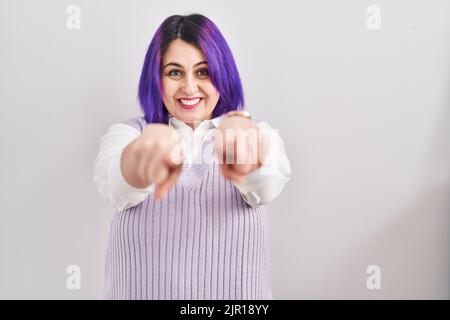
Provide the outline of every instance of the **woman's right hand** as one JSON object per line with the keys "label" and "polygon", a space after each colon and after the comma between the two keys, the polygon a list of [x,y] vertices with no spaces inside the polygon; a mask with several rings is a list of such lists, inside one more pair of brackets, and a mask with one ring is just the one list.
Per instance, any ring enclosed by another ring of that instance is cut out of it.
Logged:
{"label": "woman's right hand", "polygon": [[178,132],[170,126],[163,124],[149,124],[143,130],[140,136],[127,145],[122,154],[121,163],[121,167],[122,173],[126,181],[131,185],[137,188],[146,188],[154,183],[156,184],[155,195],[157,199],[161,199],[170,189],[176,182],[177,177],[181,173],[183,156],[181,138]]}

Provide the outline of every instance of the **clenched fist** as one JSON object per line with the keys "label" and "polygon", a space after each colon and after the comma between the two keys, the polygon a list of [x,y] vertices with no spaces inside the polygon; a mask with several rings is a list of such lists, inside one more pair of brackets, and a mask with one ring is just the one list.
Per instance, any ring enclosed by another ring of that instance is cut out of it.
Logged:
{"label": "clenched fist", "polygon": [[260,132],[258,128],[251,120],[241,116],[232,116],[222,120],[218,128],[217,136],[215,138],[215,149],[218,158],[221,162],[220,166],[222,174],[225,178],[240,184],[244,182],[247,175],[257,169],[261,167],[263,161],[266,153],[267,145],[267,138]]}
{"label": "clenched fist", "polygon": [[176,182],[176,180],[181,171],[183,158],[181,138],[178,132],[169,126],[164,124],[150,124],[145,127],[140,136],[131,142],[123,151],[121,161],[121,170],[126,181],[131,185],[137,188],[145,188],[154,183],[156,184],[155,195],[157,199],[161,199],[170,189]]}

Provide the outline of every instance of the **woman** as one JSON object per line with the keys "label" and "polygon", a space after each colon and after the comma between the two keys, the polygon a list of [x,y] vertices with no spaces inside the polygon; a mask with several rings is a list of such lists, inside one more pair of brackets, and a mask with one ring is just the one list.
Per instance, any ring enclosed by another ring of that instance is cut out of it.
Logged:
{"label": "woman", "polygon": [[[290,177],[291,171],[281,138],[264,122],[254,124],[249,113],[241,110],[244,103],[241,81],[231,52],[224,38],[211,20],[199,14],[185,16],[175,15],[167,18],[157,30],[147,51],[139,85],[139,100],[144,115],[111,126],[101,140],[100,150],[95,163],[94,180],[101,195],[117,208],[112,221],[106,259],[105,297],[109,299],[272,299],[268,238],[268,222],[264,206],[279,194]],[[238,129],[245,129],[244,139],[239,141],[239,135],[232,135]]]}

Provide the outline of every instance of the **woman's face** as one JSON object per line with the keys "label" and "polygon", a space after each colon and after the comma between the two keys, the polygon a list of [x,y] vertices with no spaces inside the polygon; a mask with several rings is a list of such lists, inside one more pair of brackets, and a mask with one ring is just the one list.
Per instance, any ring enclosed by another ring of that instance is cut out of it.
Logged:
{"label": "woman's face", "polygon": [[180,39],[176,39],[169,44],[162,59],[162,71],[163,101],[166,108],[171,115],[191,126],[193,129],[201,121],[205,119],[210,119],[213,111],[219,99],[219,94],[214,87],[210,79],[208,65],[201,50],[200,50],[193,45]]}

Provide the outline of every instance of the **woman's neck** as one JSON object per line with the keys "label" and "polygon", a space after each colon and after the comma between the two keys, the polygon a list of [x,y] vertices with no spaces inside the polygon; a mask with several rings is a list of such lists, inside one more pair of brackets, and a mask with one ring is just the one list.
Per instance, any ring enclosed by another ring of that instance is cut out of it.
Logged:
{"label": "woman's neck", "polygon": [[191,123],[184,123],[187,125],[190,127],[191,127],[191,128],[194,132],[195,130],[203,120],[199,120]]}
{"label": "woman's neck", "polygon": [[195,130],[200,124],[202,122],[205,120],[209,120],[211,119],[211,115],[210,115],[206,118],[201,120],[197,120],[191,123],[189,123],[185,122],[186,125],[190,126],[193,131],[195,131]]}

